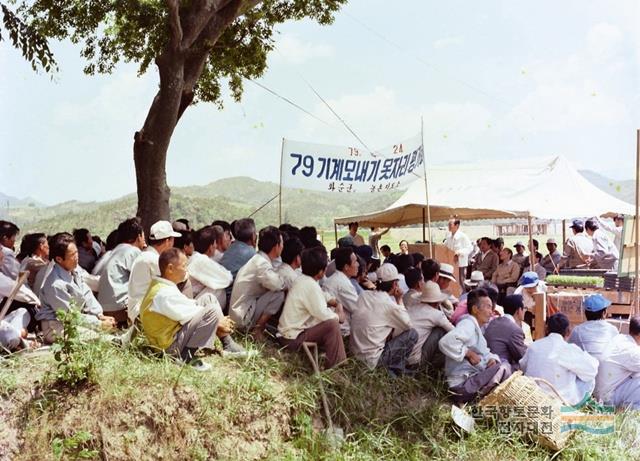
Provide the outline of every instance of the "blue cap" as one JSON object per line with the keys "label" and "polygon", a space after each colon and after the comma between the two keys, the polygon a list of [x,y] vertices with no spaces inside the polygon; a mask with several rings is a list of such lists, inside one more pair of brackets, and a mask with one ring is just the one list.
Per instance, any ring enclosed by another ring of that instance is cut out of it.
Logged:
{"label": "blue cap", "polygon": [[539,282],[539,278],[537,273],[532,271],[526,271],[528,272],[524,272],[520,280],[520,285],[526,288],[537,286],[538,282]]}
{"label": "blue cap", "polygon": [[584,228],[584,224],[583,220],[579,219],[574,219],[570,228],[578,227],[580,228]]}
{"label": "blue cap", "polygon": [[600,294],[594,294],[584,298],[583,303],[583,307],[586,311],[593,312],[598,312],[606,308],[612,304],[610,300],[607,299]]}

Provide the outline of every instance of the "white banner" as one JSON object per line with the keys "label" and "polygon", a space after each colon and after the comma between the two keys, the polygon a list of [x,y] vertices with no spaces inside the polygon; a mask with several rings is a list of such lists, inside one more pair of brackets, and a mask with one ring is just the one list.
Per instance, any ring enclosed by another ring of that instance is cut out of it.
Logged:
{"label": "white banner", "polygon": [[407,188],[410,183],[423,176],[424,151],[420,134],[387,148],[370,153],[359,148],[306,143],[284,140],[283,145],[281,172],[281,184],[285,187],[342,193],[378,193]]}

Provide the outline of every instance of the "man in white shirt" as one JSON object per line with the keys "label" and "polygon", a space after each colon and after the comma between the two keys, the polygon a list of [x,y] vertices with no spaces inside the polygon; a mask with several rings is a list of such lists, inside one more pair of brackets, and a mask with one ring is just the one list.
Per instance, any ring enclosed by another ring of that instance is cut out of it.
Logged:
{"label": "man in white shirt", "polygon": [[[593,392],[595,385],[595,380],[598,370],[598,360],[574,344],[570,344],[565,341],[570,336],[570,322],[564,313],[557,313],[547,319],[546,324],[547,336],[534,342],[530,345],[520,363],[520,368],[526,376],[542,378],[551,383],[569,405],[576,405]],[[538,384],[543,390],[551,395],[556,395],[543,383]]]}
{"label": "man in white shirt", "polygon": [[290,290],[294,282],[301,274],[300,268],[301,266],[301,254],[304,246],[301,240],[296,237],[291,237],[286,241],[285,241],[281,255],[282,263],[277,270],[278,274],[284,283],[286,290]]}
{"label": "man in white shirt", "polygon": [[[161,276],[153,280],[141,304],[140,317],[143,330],[150,345],[182,359],[201,371],[209,370],[211,365],[192,359],[198,349],[212,347],[216,333],[229,335],[233,323],[223,316],[219,306],[212,296],[196,301],[182,294],[176,285],[187,278],[187,259],[183,252],[175,247],[164,251],[159,258],[159,265]],[[206,299],[215,301],[210,304]]]}
{"label": "man in white shirt", "polygon": [[173,247],[175,238],[181,236],[181,234],[173,230],[171,223],[161,220],[152,225],[150,229],[149,241],[149,245],[135,260],[132,267],[128,287],[129,300],[127,309],[129,318],[133,323],[138,316],[140,307],[140,303],[146,293],[153,278],[160,276],[160,271],[158,263],[159,255],[165,250]]}
{"label": "man in white shirt", "polygon": [[469,264],[468,258],[473,248],[470,240],[463,232],[459,230],[460,226],[460,220],[456,218],[451,218],[448,223],[448,233],[444,245],[455,253],[455,257],[454,261],[458,266],[459,270],[458,279],[463,292],[466,291],[463,281],[466,279],[466,271]]}
{"label": "man in white shirt", "polygon": [[359,226],[358,222],[353,222],[348,224],[349,233],[348,235],[352,238],[353,242],[353,245],[357,246],[361,246],[365,244],[364,239],[361,235],[357,233]]}
{"label": "man in white shirt", "polygon": [[273,267],[273,261],[280,257],[283,247],[282,233],[272,225],[259,230],[258,251],[238,272],[234,282],[230,302],[230,317],[241,329],[250,331],[255,340],[263,340],[265,327],[270,318],[278,312],[283,304],[285,296],[284,291],[284,283]]}
{"label": "man in white shirt", "polygon": [[609,238],[604,231],[600,230],[598,225],[595,219],[590,219],[585,222],[585,232],[593,241],[593,256],[592,267],[614,271],[618,270],[619,251],[618,249]]}
{"label": "man in white shirt", "polygon": [[403,303],[408,310],[412,306],[421,304],[420,297],[425,286],[423,275],[421,270],[415,267],[410,267],[405,273],[405,281],[409,289],[403,296]]}
{"label": "man in white shirt", "polygon": [[454,327],[440,309],[440,304],[448,298],[447,294],[441,292],[438,285],[431,282],[416,298],[416,302],[406,305],[412,326],[418,332],[418,339],[408,360],[409,365],[417,365],[430,371],[444,368],[445,357],[439,349],[438,345],[441,338]]}
{"label": "man in white shirt", "polygon": [[221,226],[206,226],[198,230],[194,236],[194,252],[188,260],[187,267],[192,286],[193,296],[196,299],[208,293],[214,295],[224,312],[227,304],[226,288],[230,286],[233,280],[232,273],[212,258],[215,253],[217,247],[217,243],[224,232]]}
{"label": "man in white shirt", "polygon": [[629,335],[620,334],[614,337],[606,347],[602,355],[596,381],[595,395],[606,404],[614,405],[618,408],[629,408],[633,410],[640,410],[640,317],[634,316],[629,319]]}
{"label": "man in white shirt", "polygon": [[[393,375],[407,374],[407,360],[413,349],[418,339],[418,333],[412,328],[410,318],[402,302],[402,292],[398,285],[398,270],[391,264],[385,263],[377,271],[378,283],[376,291],[365,291],[360,295],[356,308],[352,314],[351,323],[350,347],[355,357],[364,362],[371,369],[378,367],[385,368]],[[386,340],[391,335],[393,339]]]}
{"label": "man in white shirt", "polygon": [[120,326],[126,326],[128,317],[128,308],[129,298],[128,287],[132,266],[146,245],[144,232],[138,217],[125,220],[118,227],[118,238],[121,243],[114,249],[105,265],[103,272],[100,276],[98,291],[98,299],[106,315],[113,317]]}
{"label": "man in white shirt", "polygon": [[594,294],[586,297],[583,301],[582,305],[584,312],[587,321],[574,327],[569,338],[568,342],[576,345],[597,359],[600,360],[604,351],[613,338],[618,335],[618,330],[611,324],[605,320],[606,317],[607,307],[611,305],[611,301],[605,298],[600,294]]}
{"label": "man in white shirt", "polygon": [[336,271],[323,282],[323,290],[339,301],[344,308],[345,312],[345,319],[341,326],[342,335],[347,336],[350,334],[350,321],[352,313],[355,311],[358,299],[358,295],[354,286],[350,280],[357,275],[359,266],[356,255],[352,248],[348,247],[346,248],[339,248],[334,251],[334,259]]}
{"label": "man in white shirt", "polygon": [[620,254],[622,251],[622,233],[624,225],[624,215],[620,214],[613,217],[613,222],[603,219],[599,217],[596,218],[598,222],[603,229],[608,231],[614,234],[614,244]]}
{"label": "man in white shirt", "polygon": [[486,290],[479,288],[469,292],[467,299],[468,314],[461,317],[456,326],[442,337],[439,342],[439,349],[445,356],[445,372],[453,400],[460,404],[469,402],[478,397],[483,397],[511,375],[511,368],[508,363],[501,363],[499,356],[491,352],[480,328],[489,321],[493,314],[493,303]]}
{"label": "man in white shirt", "polygon": [[233,240],[231,230],[231,226],[227,221],[221,220],[217,220],[212,223],[212,226],[220,226],[223,231],[222,235],[218,238],[215,252],[212,258],[216,262],[220,263],[224,254],[231,244]]}
{"label": "man in white shirt", "polygon": [[[326,352],[325,368],[330,368],[347,359],[340,331],[339,323],[344,322],[345,314],[341,305],[335,298],[328,302],[319,285],[318,281],[324,277],[324,271],[327,265],[327,258],[326,251],[320,247],[303,250],[301,258],[302,275],[297,278],[287,296],[278,325],[278,335],[281,342],[290,350],[299,350],[304,342],[315,342],[321,350]],[[328,305],[332,306],[335,310],[330,309]]]}
{"label": "man in white shirt", "polygon": [[585,268],[589,266],[593,259],[594,247],[592,239],[584,234],[584,222],[579,219],[575,219],[570,227],[574,235],[567,239],[564,246],[564,252],[557,266],[556,273],[562,268]]}
{"label": "man in white shirt", "polygon": [[383,230],[379,227],[375,228],[372,227],[368,239],[369,245],[372,249],[372,256],[375,258],[379,258],[380,254],[379,242],[382,236],[388,232],[389,232],[390,228]]}
{"label": "man in white shirt", "polygon": [[12,279],[18,279],[20,264],[16,258],[15,249],[16,240],[20,230],[14,223],[2,220],[0,220],[0,250],[4,255],[4,261],[0,266],[0,272]]}

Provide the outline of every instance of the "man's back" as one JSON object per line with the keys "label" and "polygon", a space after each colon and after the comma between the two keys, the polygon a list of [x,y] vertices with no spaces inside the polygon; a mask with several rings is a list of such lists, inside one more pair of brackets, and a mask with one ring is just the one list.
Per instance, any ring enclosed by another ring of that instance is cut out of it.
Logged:
{"label": "man's back", "polygon": [[593,240],[585,234],[581,232],[569,238],[566,243],[562,259],[563,267],[576,268],[574,267],[583,266],[586,264],[586,260],[592,256],[594,252]]}
{"label": "man's back", "polygon": [[243,242],[235,240],[224,253],[220,262],[220,264],[230,271],[235,279],[239,270],[256,254],[255,248]]}
{"label": "man's back", "polygon": [[132,267],[136,258],[141,254],[141,250],[136,246],[126,243],[122,243],[116,247],[110,257],[100,278],[98,294],[98,300],[106,312],[117,311],[125,308],[128,302],[128,285]]}
{"label": "man's back", "polygon": [[527,348],[524,342],[524,333],[521,327],[515,323],[515,319],[505,316],[491,320],[486,328],[484,335],[491,352],[499,356],[501,360],[510,363],[514,369],[518,369],[520,360],[526,352]]}
{"label": "man's back", "polygon": [[610,341],[618,335],[618,330],[612,325],[605,320],[591,320],[576,326],[571,333],[569,342],[576,345],[596,358],[600,359]]}

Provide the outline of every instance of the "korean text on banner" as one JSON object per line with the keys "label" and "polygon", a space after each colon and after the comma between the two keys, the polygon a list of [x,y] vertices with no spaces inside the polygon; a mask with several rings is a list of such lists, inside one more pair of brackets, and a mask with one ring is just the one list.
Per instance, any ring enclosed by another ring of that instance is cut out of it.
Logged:
{"label": "korean text on banner", "polygon": [[282,186],[294,188],[343,193],[378,193],[407,188],[410,183],[423,176],[424,151],[421,140],[422,136],[418,135],[385,149],[380,149],[370,153],[358,148],[315,144],[284,140],[282,163]]}

